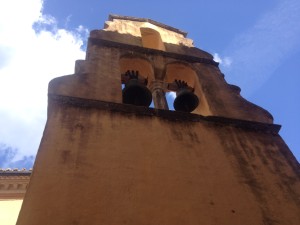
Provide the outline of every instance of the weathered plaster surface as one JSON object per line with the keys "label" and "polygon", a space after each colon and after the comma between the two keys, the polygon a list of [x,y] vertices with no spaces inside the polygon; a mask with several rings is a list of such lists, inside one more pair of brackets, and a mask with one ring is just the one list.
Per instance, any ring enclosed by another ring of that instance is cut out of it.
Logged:
{"label": "weathered plaster surface", "polygon": [[232,225],[275,224],[298,225],[300,218],[299,209],[300,205],[299,198],[300,193],[299,166],[278,134],[240,128],[218,123],[203,121],[194,122],[176,119],[176,111],[172,120],[140,113],[130,113],[99,109],[84,106],[80,107],[57,101],[50,100],[50,110],[47,124],[32,176],[32,180],[25,198],[18,224],[100,224],[166,224],[217,224]]}
{"label": "weathered plaster surface", "polygon": [[129,34],[137,37],[141,37],[141,28],[149,28],[159,32],[161,36],[163,42],[168,43],[179,45],[185,45],[183,46],[193,47],[193,41],[190,39],[186,38],[183,34],[176,32],[173,31],[164,27],[158,26],[152,23],[150,23],[146,21],[134,21],[126,19],[113,18],[112,21],[106,21],[105,24],[105,31],[112,31],[117,32],[121,34]]}

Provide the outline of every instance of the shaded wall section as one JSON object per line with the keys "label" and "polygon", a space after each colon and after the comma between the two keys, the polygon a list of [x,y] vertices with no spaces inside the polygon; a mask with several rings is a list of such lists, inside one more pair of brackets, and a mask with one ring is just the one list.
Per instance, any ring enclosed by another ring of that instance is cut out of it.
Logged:
{"label": "shaded wall section", "polygon": [[241,225],[265,224],[298,225],[300,220],[299,203],[300,192],[299,165],[278,134],[278,127],[275,125],[196,115],[170,111],[144,108],[127,105],[60,96],[50,95],[48,119],[30,182],[18,220],[18,225],[63,224],[103,224],[107,225],[124,224],[139,225],[143,224],[186,225],[204,224]]}

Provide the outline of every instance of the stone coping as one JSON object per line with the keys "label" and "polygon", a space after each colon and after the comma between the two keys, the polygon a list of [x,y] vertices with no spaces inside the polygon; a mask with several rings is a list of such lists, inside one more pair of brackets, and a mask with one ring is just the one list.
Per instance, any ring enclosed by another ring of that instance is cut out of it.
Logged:
{"label": "stone coping", "polygon": [[151,19],[145,18],[141,18],[129,16],[124,16],[112,14],[109,15],[109,20],[112,21],[114,19],[127,20],[141,22],[147,22],[165,29],[181,34],[185,37],[187,36],[187,32],[185,32],[176,28],[164,24]]}

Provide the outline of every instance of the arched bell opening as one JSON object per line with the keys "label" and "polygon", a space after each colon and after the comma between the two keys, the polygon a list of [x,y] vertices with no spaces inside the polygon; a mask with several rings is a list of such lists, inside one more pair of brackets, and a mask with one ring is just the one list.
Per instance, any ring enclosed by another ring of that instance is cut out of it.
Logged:
{"label": "arched bell opening", "polygon": [[165,51],[165,47],[160,34],[159,32],[153,29],[146,27],[141,27],[140,30],[142,39],[142,43],[143,47],[148,48],[150,48]]}
{"label": "arched bell opening", "polygon": [[152,94],[149,88],[149,84],[154,80],[154,72],[153,68],[151,64],[148,60],[138,57],[127,56],[123,56],[120,60],[121,83],[122,87],[122,100],[124,104],[129,104],[138,106],[142,106],[153,107],[152,98]]}
{"label": "arched bell opening", "polygon": [[179,62],[181,63],[172,63],[167,65],[166,70],[166,75],[165,80],[168,84],[167,95],[168,104],[170,109],[178,111],[191,112],[198,114],[205,115],[210,115],[209,109],[204,95],[200,86],[199,80],[196,72],[189,65]]}

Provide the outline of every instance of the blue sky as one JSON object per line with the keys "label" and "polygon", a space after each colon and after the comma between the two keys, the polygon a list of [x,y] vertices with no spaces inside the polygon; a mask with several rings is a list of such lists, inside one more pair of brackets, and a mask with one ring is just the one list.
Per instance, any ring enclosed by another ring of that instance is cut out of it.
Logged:
{"label": "blue sky", "polygon": [[220,68],[224,72],[227,82],[241,87],[243,96],[248,100],[266,109],[273,115],[275,123],[283,125],[280,133],[298,160],[300,160],[300,117],[298,116],[300,108],[300,0],[245,0],[241,1],[233,0],[206,0],[166,1],[158,0],[147,1],[137,0],[112,0],[108,1],[84,0],[71,1],[67,0],[29,0],[25,1],[11,0],[9,1],[0,1],[0,167],[31,167],[38,147],[45,123],[47,102],[47,83],[54,77],[73,73],[75,59],[84,59],[85,53],[85,46],[89,31],[102,28],[109,14],[118,14],[152,19],[183,30],[188,32],[188,37],[194,40],[194,45],[214,55],[216,60],[220,61]]}

